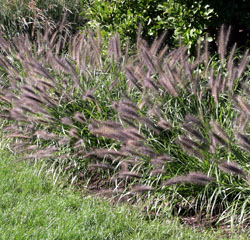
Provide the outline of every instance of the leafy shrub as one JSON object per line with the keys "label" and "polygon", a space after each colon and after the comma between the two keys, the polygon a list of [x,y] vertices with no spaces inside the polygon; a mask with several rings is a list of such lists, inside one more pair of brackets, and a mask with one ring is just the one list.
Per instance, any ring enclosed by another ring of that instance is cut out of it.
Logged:
{"label": "leafy shrub", "polygon": [[199,1],[172,0],[168,1],[158,0],[159,1],[146,0],[132,1],[128,0],[118,1],[112,1],[108,0],[104,1],[96,0],[86,2],[83,14],[89,21],[87,25],[94,28],[101,27],[103,36],[109,36],[117,32],[118,32],[124,41],[128,39],[135,43],[138,26],[142,24],[142,36],[149,41],[151,41],[165,31],[168,30],[168,44],[172,45],[172,46],[177,44],[181,37],[184,43],[190,47],[196,43],[199,37],[204,37],[206,32],[204,31],[209,23],[214,14],[213,9],[208,5],[203,4]]}
{"label": "leafy shrub", "polygon": [[215,1],[205,0],[191,1],[193,0],[170,0],[166,1],[162,0],[155,1],[149,0],[140,0],[136,1],[126,0],[90,0],[88,1],[83,1],[83,9],[82,16],[88,21],[86,25],[94,28],[101,27],[103,36],[110,36],[116,32],[120,33],[121,39],[125,42],[128,38],[132,43],[136,43],[136,34],[138,30],[138,26],[142,23],[142,34],[144,39],[151,42],[165,31],[169,32],[165,42],[171,46],[177,46],[180,38],[184,45],[188,45],[193,54],[196,43],[198,39],[203,41],[207,32],[210,37],[209,41],[213,41],[212,50],[217,51],[216,41],[220,25],[225,24],[232,27],[231,47],[236,41],[240,47],[244,46],[249,46],[249,33],[250,27],[249,20],[250,2],[243,0],[238,1],[232,0],[228,1],[222,0]]}
{"label": "leafy shrub", "polygon": [[[219,41],[218,60],[210,60],[207,43],[194,60],[187,55],[187,47],[181,47],[172,51],[161,47],[164,36],[157,40],[149,47],[143,39],[138,38],[138,48],[134,50],[134,54],[123,53],[119,44],[119,36],[115,35],[110,41],[109,58],[102,55],[102,39],[91,32],[70,36],[64,33],[66,29],[56,35],[48,29],[45,35],[38,34],[36,43],[31,43],[27,37],[19,37],[10,42],[1,37],[0,42],[2,51],[1,64],[2,87],[0,96],[1,102],[1,117],[8,120],[5,130],[7,137],[14,139],[12,149],[20,153],[25,153],[24,159],[46,159],[54,172],[66,172],[72,180],[78,178],[99,194],[119,197],[121,199],[134,202],[142,199],[147,205],[149,211],[176,211],[180,213],[193,211],[197,214],[220,214],[219,221],[230,215],[242,223],[249,221],[249,166],[248,162],[250,149],[249,136],[249,84],[245,70],[248,63],[248,51],[240,58],[235,57],[236,46],[227,55],[226,50],[229,33],[222,28]],[[69,42],[69,53],[63,54],[65,42]]]}

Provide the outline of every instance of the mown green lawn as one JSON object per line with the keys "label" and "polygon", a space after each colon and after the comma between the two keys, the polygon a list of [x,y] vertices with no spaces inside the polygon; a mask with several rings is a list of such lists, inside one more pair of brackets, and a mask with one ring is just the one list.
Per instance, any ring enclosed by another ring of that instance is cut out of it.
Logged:
{"label": "mown green lawn", "polygon": [[[139,213],[125,205],[119,206],[113,206],[105,200],[87,196],[83,196],[79,193],[74,193],[72,189],[64,188],[53,184],[52,178],[50,178],[43,173],[39,174],[39,169],[28,163],[14,163],[16,158],[3,150],[0,155],[0,239],[4,239],[8,240],[15,239],[19,240],[26,239],[53,239],[57,240],[62,239],[186,239],[228,239],[219,232],[215,233],[206,231],[200,232],[191,229],[180,225],[175,220],[159,219],[149,221],[144,219]],[[247,239],[247,236],[239,236],[235,235],[231,239]]]}

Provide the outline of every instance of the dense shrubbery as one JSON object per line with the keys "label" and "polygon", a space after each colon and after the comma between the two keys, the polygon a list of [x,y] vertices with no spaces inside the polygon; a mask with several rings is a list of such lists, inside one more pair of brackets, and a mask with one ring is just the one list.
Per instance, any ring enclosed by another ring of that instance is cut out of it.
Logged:
{"label": "dense shrubbery", "polygon": [[123,40],[129,40],[135,43],[138,26],[142,24],[142,36],[149,41],[151,41],[165,31],[168,30],[168,44],[172,45],[176,45],[181,37],[185,45],[189,45],[189,47],[197,41],[199,37],[204,37],[205,33],[204,29],[205,29],[214,13],[212,8],[208,5],[204,5],[199,1],[191,2],[170,0],[172,1],[165,1],[161,0],[157,1],[146,0],[132,1],[128,0],[120,1],[113,1],[107,0],[105,1],[97,0],[86,2],[83,14],[89,21],[87,25],[94,28],[101,27],[103,35],[111,35],[118,31]]}
{"label": "dense shrubbery", "polygon": [[[218,55],[219,59],[211,61],[207,44],[199,50],[196,58],[191,60],[187,53],[187,46],[170,51],[166,48],[160,48],[165,36],[155,41],[150,47],[142,38],[138,37],[137,47],[131,55],[121,49],[118,34],[110,40],[109,57],[102,55],[102,39],[91,32],[70,36],[62,25],[61,30],[56,36],[50,29],[45,30],[45,35],[38,33],[33,44],[27,37],[19,37],[10,42],[1,37],[0,44],[2,53],[0,58],[1,84],[1,117],[7,120],[5,130],[8,137],[14,139],[12,149],[20,153],[25,152],[24,159],[46,159],[55,173],[59,171],[66,172],[73,182],[77,177],[100,194],[118,196],[129,201],[145,200],[150,211],[160,212],[160,208],[171,212],[177,209],[177,213],[192,210],[197,214],[221,214],[220,221],[230,214],[236,217],[230,220],[243,223],[249,221],[249,156],[250,147],[249,132],[249,83],[246,70],[249,56],[247,51],[243,57],[235,57],[236,48],[231,48],[229,56],[226,52],[229,35],[223,28],[220,35]],[[70,43],[68,53],[62,54],[66,43]]]}
{"label": "dense shrubbery", "polygon": [[[250,28],[249,19],[250,6],[249,1],[237,1],[233,0],[229,1],[221,0],[217,1],[197,0],[199,1],[187,0],[171,0],[167,1],[161,0],[156,1],[148,0],[140,0],[136,1],[126,0],[91,0],[87,1],[82,1],[84,6],[84,10],[82,14],[88,22],[88,25],[94,28],[101,27],[103,36],[109,35],[110,36],[116,32],[118,32],[123,40],[129,39],[133,44],[136,40],[136,34],[139,24],[142,24],[142,34],[144,38],[150,41],[157,37],[163,32],[167,30],[168,34],[166,39],[169,46],[177,46],[180,37],[184,44],[194,48],[198,39],[204,40],[204,36],[209,33],[211,42],[217,40],[217,35],[219,28],[222,24],[231,25],[233,34],[232,42],[237,42],[242,46],[249,44],[249,32]],[[215,41],[213,47],[215,51]]]}

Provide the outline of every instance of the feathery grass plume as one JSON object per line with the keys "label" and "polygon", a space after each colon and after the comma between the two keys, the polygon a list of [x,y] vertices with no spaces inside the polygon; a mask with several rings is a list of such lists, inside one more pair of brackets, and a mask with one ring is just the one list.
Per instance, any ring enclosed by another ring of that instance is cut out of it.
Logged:
{"label": "feathery grass plume", "polygon": [[237,133],[237,139],[239,143],[242,147],[244,149],[248,151],[249,153],[250,151],[250,140],[248,136],[241,133]]}
{"label": "feathery grass plume", "polygon": [[227,45],[227,43],[225,37],[225,27],[226,26],[222,25],[219,32],[218,52],[220,57],[220,59],[223,65],[225,58],[225,53]]}
{"label": "feathery grass plume", "polygon": [[34,102],[34,101],[28,98],[21,96],[21,98],[17,100],[15,104],[16,108],[22,109],[24,113],[25,112],[29,112],[34,114],[38,114],[38,113],[42,116],[49,118],[51,118],[50,113],[49,115],[48,111],[42,106],[43,105],[37,102]]}
{"label": "feathery grass plume", "polygon": [[154,191],[155,189],[155,188],[150,186],[144,185],[139,185],[137,186],[133,186],[135,187],[131,188],[130,192],[133,193],[142,193],[150,191]]}
{"label": "feathery grass plume", "polygon": [[173,160],[173,158],[169,155],[165,154],[161,154],[163,155],[160,155],[151,160],[152,163],[153,161],[156,162],[162,163],[163,161],[164,164],[168,162],[172,162]]}
{"label": "feathery grass plume", "polygon": [[71,118],[67,117],[63,117],[61,120],[61,122],[62,124],[72,126],[73,124],[73,120],[72,122]]}
{"label": "feathery grass plume", "polygon": [[157,56],[157,54],[160,49],[161,47],[162,49],[162,45],[165,39],[167,32],[163,32],[165,33],[161,34],[161,36],[157,38],[153,41],[153,43],[150,48],[150,52],[152,55],[153,56]]}
{"label": "feathery grass plume", "polygon": [[124,129],[118,129],[110,127],[105,126],[101,127],[98,127],[93,124],[89,124],[89,130],[92,134],[101,136],[117,140],[123,142],[127,142],[130,137],[122,130]]}
{"label": "feathery grass plume", "polygon": [[13,150],[16,151],[25,149],[26,147],[30,145],[30,143],[28,142],[23,142],[19,143],[14,143],[12,146]]}
{"label": "feathery grass plume", "polygon": [[172,73],[175,80],[179,87],[183,89],[184,91],[185,87],[184,82],[183,83],[182,77],[181,68],[175,70],[174,69]]}
{"label": "feathery grass plume", "polygon": [[179,138],[176,142],[181,146],[183,150],[190,154],[190,155],[198,158],[202,158],[202,154],[201,154],[200,150],[199,150],[193,146],[184,141],[180,141]]}
{"label": "feathery grass plume", "polygon": [[13,94],[8,92],[2,91],[0,94],[0,99],[4,102],[8,104],[8,103],[11,104],[11,103],[19,100],[19,98],[18,98]]}
{"label": "feathery grass plume", "polygon": [[32,101],[36,102],[40,104],[43,104],[43,101],[36,95],[29,93],[30,94],[25,94],[22,96]]}
{"label": "feathery grass plume", "polygon": [[139,148],[144,146],[144,141],[140,140],[136,140],[130,139],[132,140],[128,140],[126,144],[127,144],[127,146]]}
{"label": "feathery grass plume", "polygon": [[126,75],[128,79],[129,80],[133,83],[132,84],[138,89],[136,90],[142,91],[142,87],[140,82],[136,75],[133,72],[133,68],[132,66],[129,66],[125,67],[125,69]]}
{"label": "feathery grass plume", "polygon": [[73,150],[76,150],[80,148],[84,148],[84,143],[83,139],[80,139],[75,143],[73,148],[75,149]]}
{"label": "feathery grass plume", "polygon": [[73,137],[71,138],[79,139],[79,134],[76,128],[71,128],[69,131],[69,136]]}
{"label": "feathery grass plume", "polygon": [[242,96],[238,95],[237,95],[235,99],[242,110],[243,112],[249,115],[250,115],[250,106],[243,100]]}
{"label": "feathery grass plume", "polygon": [[142,175],[138,173],[130,171],[123,171],[119,173],[118,178],[142,178]]}
{"label": "feathery grass plume", "polygon": [[121,101],[116,104],[115,103],[115,107],[118,112],[121,116],[122,118],[127,119],[127,118],[129,119],[136,120],[140,121],[142,119],[138,112],[139,110],[136,106],[136,108],[130,104],[128,104],[122,101]]}
{"label": "feathery grass plume", "polygon": [[183,184],[187,183],[190,184],[194,184],[204,186],[214,181],[214,179],[202,173],[200,173],[192,172],[185,176],[178,176],[174,178],[168,180],[163,183],[163,186],[178,184]]}
{"label": "feathery grass plume", "polygon": [[28,118],[24,116],[24,113],[22,109],[16,107],[16,108],[11,109],[10,112],[10,117],[14,120],[18,121],[22,121],[27,122],[28,120]]}
{"label": "feathery grass plume", "polygon": [[33,60],[33,62],[30,62],[25,60],[24,61],[25,66],[29,73],[29,74],[33,75],[37,75],[46,78],[44,79],[49,79],[50,81],[55,82],[55,78],[54,80],[53,78],[46,69],[46,68],[42,66],[42,64],[36,61],[34,61],[34,59],[31,59],[31,61]]}
{"label": "feathery grass plume", "polygon": [[219,103],[219,94],[222,88],[223,80],[222,75],[219,73],[215,81],[211,87],[212,94],[217,105],[218,107]]}
{"label": "feathery grass plume", "polygon": [[234,66],[234,56],[237,44],[236,42],[233,46],[233,47],[230,52],[229,58],[227,62],[227,68],[229,77],[228,75],[228,78],[231,80],[229,81],[234,81],[234,79],[232,79],[232,73]]}
{"label": "feathery grass plume", "polygon": [[193,123],[197,126],[201,128],[204,128],[204,126],[202,122],[199,118],[194,115],[190,114],[187,114],[185,117],[185,122],[187,122],[187,124],[192,123]]}
{"label": "feathery grass plume", "polygon": [[[136,140],[139,136],[141,138],[139,134],[137,134],[134,130],[124,129],[121,124],[114,122],[110,122],[112,121],[106,122],[104,121],[98,122],[97,121],[89,125],[89,131],[94,134],[117,140],[119,141],[126,142],[130,139],[131,139],[131,136],[136,136]],[[98,124],[101,125],[103,126],[98,126]]]}
{"label": "feathery grass plume", "polygon": [[118,130],[122,130],[123,128],[123,127],[120,123],[113,121],[95,121],[96,124],[99,124],[99,126],[103,126],[111,128]]}
{"label": "feathery grass plume", "polygon": [[151,176],[155,176],[156,177],[160,175],[165,175],[166,173],[166,171],[160,168],[155,168],[157,169],[152,170],[150,173]]}
{"label": "feathery grass plume", "polygon": [[149,116],[154,117],[156,117],[160,119],[164,119],[165,116],[161,113],[161,109],[160,106],[156,105],[154,105],[148,112]]}
{"label": "feathery grass plume", "polygon": [[138,107],[133,101],[126,97],[127,98],[124,98],[120,101],[119,102],[120,106],[124,106],[134,109],[135,111],[139,111],[139,108]]}
{"label": "feathery grass plume", "polygon": [[153,61],[153,57],[149,50],[147,48],[144,44],[142,40],[141,43],[141,49],[140,54],[143,62],[146,67],[147,65],[147,67],[151,73],[154,73],[156,70],[155,65]]}
{"label": "feathery grass plume", "polygon": [[145,117],[141,117],[141,118],[140,122],[144,123],[146,126],[152,130],[158,135],[161,133],[161,128],[155,125],[153,121],[150,119]]}
{"label": "feathery grass plume", "polygon": [[[185,74],[189,79],[192,83],[193,81],[192,68],[191,64],[187,61],[185,61],[183,62]],[[194,94],[194,91],[193,92]]]}
{"label": "feathery grass plume", "polygon": [[83,159],[92,158],[98,159],[102,160],[106,158],[111,158],[113,160],[115,159],[112,157],[125,157],[129,156],[125,153],[120,151],[111,150],[107,149],[96,149],[96,150],[88,152],[84,155],[82,157]]}
{"label": "feathery grass plume", "polygon": [[234,131],[237,132],[245,132],[246,130],[246,128],[249,122],[249,118],[246,114],[242,113],[233,121]]}
{"label": "feathery grass plume", "polygon": [[199,140],[205,144],[208,144],[208,140],[204,137],[201,135],[203,134],[199,133],[201,132],[193,128],[193,125],[189,123],[190,124],[185,123],[182,125],[183,129],[184,129]]}
{"label": "feathery grass plume", "polygon": [[83,88],[80,81],[77,73],[74,67],[70,61],[66,58],[65,57],[64,61],[68,68],[73,80],[80,90],[83,90]]}
{"label": "feathery grass plume", "polygon": [[187,56],[186,51],[187,53],[188,47],[186,46],[182,46],[180,47],[176,50],[171,51],[166,58],[168,60],[169,64],[169,68],[172,69],[174,65],[175,66],[177,62],[181,60],[181,61],[186,62],[187,62],[186,59],[187,61]]}
{"label": "feathery grass plume", "polygon": [[218,143],[226,147],[228,147],[228,143],[220,136],[214,132],[212,131],[211,133],[211,137],[214,148],[215,147],[217,146],[217,142]]}
{"label": "feathery grass plume", "polygon": [[138,157],[140,159],[144,157],[144,155],[138,150],[141,150],[132,146],[124,145],[120,150],[124,153],[130,156]]}
{"label": "feathery grass plume", "polygon": [[23,153],[27,153],[31,151],[38,150],[38,146],[36,145],[28,145],[24,148],[19,148],[19,150],[15,152],[17,152],[19,154]]}
{"label": "feathery grass plume", "polygon": [[116,196],[124,191],[124,189],[109,189],[105,190],[101,190],[99,191],[94,195],[99,196],[110,198]]}
{"label": "feathery grass plume", "polygon": [[46,140],[50,140],[54,139],[58,137],[58,135],[53,133],[50,133],[44,130],[39,130],[34,133],[37,137],[42,138]]}
{"label": "feathery grass plume", "polygon": [[76,114],[75,112],[74,118],[75,120],[81,123],[85,123],[86,121],[86,117],[84,116],[85,115],[79,112],[77,112]]}
{"label": "feathery grass plume", "polygon": [[244,71],[247,65],[249,56],[249,49],[247,49],[239,65],[238,69],[237,78],[239,78],[243,75],[242,74]]}
{"label": "feathery grass plume", "polygon": [[157,167],[161,167],[165,166],[167,162],[163,159],[159,158],[156,157],[156,158],[151,159],[150,162],[153,166]]}
{"label": "feathery grass plume", "polygon": [[212,126],[214,130],[217,134],[218,135],[227,143],[231,141],[228,136],[227,134],[216,121],[212,120],[211,119],[210,123]]}
{"label": "feathery grass plume", "polygon": [[162,62],[162,61],[164,58],[166,54],[169,49],[169,47],[170,46],[166,45],[165,46],[159,53],[157,57],[158,59],[158,63]]}
{"label": "feathery grass plume", "polygon": [[210,150],[212,154],[216,154],[216,152],[217,142],[218,142],[213,134],[211,134],[211,141]]}
{"label": "feathery grass plume", "polygon": [[110,54],[112,58],[114,58],[115,61],[119,61],[119,60],[122,56],[120,42],[120,38],[118,34],[117,33],[113,36],[115,37],[112,37],[110,41],[109,54]]}
{"label": "feathery grass plume", "polygon": [[157,69],[159,73],[160,77],[159,78],[159,82],[164,89],[168,92],[175,97],[178,97],[178,93],[176,88],[174,79],[170,69],[169,65],[166,63],[164,67],[167,69],[167,72],[164,72],[162,68],[158,63],[157,65]]}
{"label": "feathery grass plume", "polygon": [[34,90],[34,89],[27,85],[25,86],[24,84],[23,89],[24,94],[26,91],[27,94],[30,93],[34,95],[36,95],[36,94]]}
{"label": "feathery grass plume", "polygon": [[177,184],[190,183],[189,178],[190,177],[184,176],[178,176],[167,180],[163,182],[162,186],[174,185]]}
{"label": "feathery grass plume", "polygon": [[154,158],[156,155],[155,151],[151,148],[146,146],[140,146],[138,150],[144,155],[150,158]]}
{"label": "feathery grass plume", "polygon": [[246,135],[244,135],[240,133],[237,134],[238,141],[242,144],[249,145],[250,147],[250,140],[248,136]]}
{"label": "feathery grass plume", "polygon": [[133,128],[126,128],[122,130],[124,131],[123,132],[128,136],[128,141],[125,142],[128,142],[129,140],[136,141],[144,141],[145,139],[145,137],[140,134],[138,130],[139,129]]}
{"label": "feathery grass plume", "polygon": [[4,134],[5,133],[13,133],[20,132],[20,127],[13,124],[11,125],[10,125],[6,127],[2,130]]}
{"label": "feathery grass plume", "polygon": [[156,82],[150,77],[145,77],[143,82],[143,86],[147,89],[148,88],[152,90],[156,93],[159,93],[159,87],[158,87]]}
{"label": "feathery grass plume", "polygon": [[204,146],[203,148],[201,145],[189,138],[181,135],[180,137],[179,135],[179,141],[182,145],[183,144],[188,147],[192,148],[196,148],[200,150],[204,150]]}
{"label": "feathery grass plume", "polygon": [[74,37],[71,45],[72,49],[68,50],[72,52],[72,59],[76,61],[77,65],[80,69],[80,71],[81,73],[83,69],[81,69],[81,62],[84,51],[88,50],[86,49],[83,51],[84,40],[86,36],[84,32],[81,33],[83,34],[77,33]]}
{"label": "feathery grass plume", "polygon": [[132,120],[136,120],[140,121],[141,119],[141,117],[138,112],[133,109],[133,108],[126,106],[122,106],[117,109],[117,110],[123,119],[124,118],[128,118]]}
{"label": "feathery grass plume", "polygon": [[215,180],[211,177],[208,177],[208,176],[202,173],[200,173],[192,172],[188,174],[188,176],[191,182],[198,185],[205,185],[214,181]]}
{"label": "feathery grass plume", "polygon": [[97,163],[93,164],[95,163],[90,163],[89,165],[88,163],[88,168],[92,170],[96,170],[100,168],[101,169],[105,169],[114,170],[114,166],[113,168],[110,164],[104,163]]}
{"label": "feathery grass plume", "polygon": [[[56,107],[59,103],[56,99],[52,99],[46,92],[41,92],[40,95],[43,99],[44,100],[44,104],[49,107],[53,108],[57,108]],[[38,90],[40,90],[40,88],[38,87],[35,88]]]}
{"label": "feathery grass plume", "polygon": [[42,105],[27,98],[23,97],[21,97],[15,104],[16,108],[19,108],[23,110],[24,114],[27,112],[29,112],[33,114],[40,114],[42,116],[46,117],[51,118],[51,117],[48,112],[44,109]]}
{"label": "feathery grass plume", "polygon": [[233,162],[223,161],[225,162],[223,162],[219,164],[219,168],[223,171],[232,175],[237,175],[245,177],[246,175],[242,169],[241,169],[237,163]]}
{"label": "feathery grass plume", "polygon": [[119,169],[122,171],[129,171],[129,168],[133,165],[131,164],[134,164],[129,161],[119,159],[115,162],[119,163],[116,165],[121,168]]}
{"label": "feathery grass plume", "polygon": [[42,159],[55,157],[55,153],[58,152],[58,148],[54,146],[51,147],[50,147],[43,149],[39,150],[32,154],[26,156],[19,160],[22,161],[20,160],[35,159],[40,159],[38,160]]}
{"label": "feathery grass plume", "polygon": [[161,117],[157,124],[158,126],[164,130],[172,130],[173,128],[173,127],[172,123],[162,118]]}

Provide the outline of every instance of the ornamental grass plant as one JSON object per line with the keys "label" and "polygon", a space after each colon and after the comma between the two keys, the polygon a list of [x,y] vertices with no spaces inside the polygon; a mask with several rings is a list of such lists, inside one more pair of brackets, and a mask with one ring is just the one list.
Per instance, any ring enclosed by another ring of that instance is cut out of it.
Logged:
{"label": "ornamental grass plant", "polygon": [[203,220],[203,224],[230,224],[246,231],[249,226],[249,192],[249,153],[250,149],[249,128],[249,92],[248,65],[249,53],[238,54],[236,44],[230,49],[226,48],[231,30],[222,26],[218,43],[218,52],[216,56],[210,56],[208,42],[203,45],[197,44],[197,57],[189,56],[185,45],[173,50],[163,45],[164,34],[150,46],[139,36],[135,48],[121,49],[118,34],[110,39],[108,51],[99,33],[89,31],[71,35],[63,22],[56,31],[49,27],[44,31],[35,33],[35,41],[31,41],[28,35],[22,35],[7,41],[1,34],[0,39],[1,55],[0,59],[1,89],[0,95],[2,123],[6,137],[13,139],[12,150],[19,154],[19,160],[44,161],[55,177],[66,176],[69,182],[77,184],[90,193],[110,197],[116,200],[142,204],[144,210],[149,216],[171,214],[186,216],[194,215]]}

